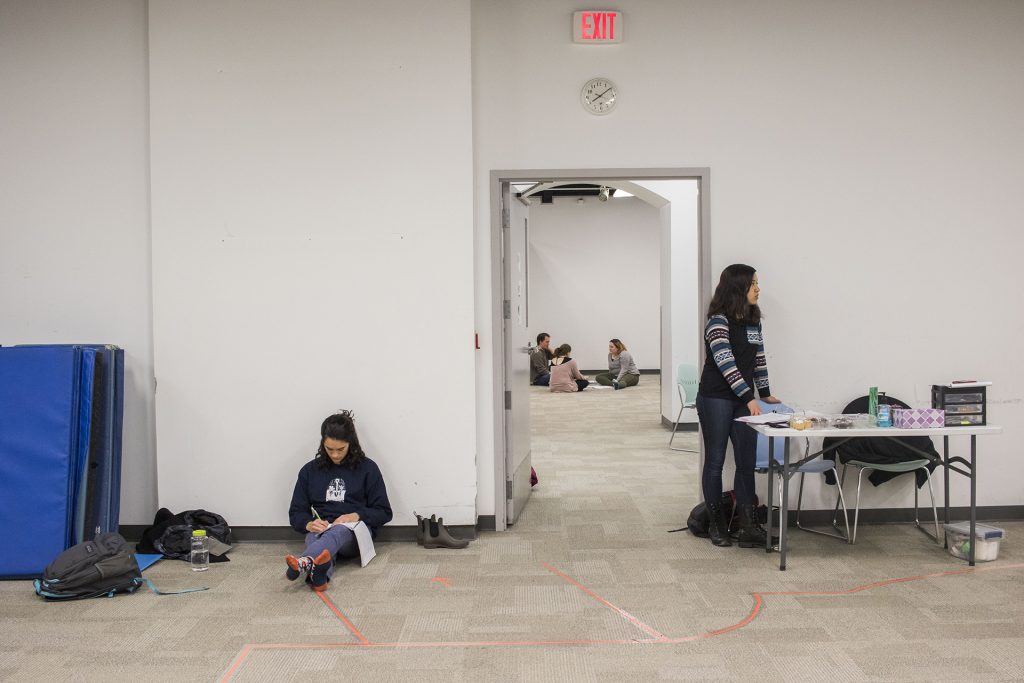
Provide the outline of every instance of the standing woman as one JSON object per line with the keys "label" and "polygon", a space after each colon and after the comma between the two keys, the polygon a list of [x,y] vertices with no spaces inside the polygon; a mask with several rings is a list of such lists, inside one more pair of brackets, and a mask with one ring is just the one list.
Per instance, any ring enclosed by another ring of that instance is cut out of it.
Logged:
{"label": "standing woman", "polygon": [[550,391],[568,393],[581,391],[588,386],[589,382],[580,372],[576,361],[569,356],[572,350],[570,344],[563,344],[555,349],[554,358],[551,362],[550,373]]}
{"label": "standing woman", "polygon": [[701,375],[696,405],[705,448],[705,460],[702,475],[702,488],[710,519],[709,530],[711,542],[717,546],[730,546],[727,517],[722,507],[722,473],[728,441],[732,440],[735,462],[734,488],[741,521],[738,543],[742,547],[765,546],[767,535],[756,519],[754,473],[756,458],[756,433],[746,424],[734,421],[737,417],[761,414],[755,391],[768,403],[780,403],[770,392],[761,325],[761,312],[758,306],[759,288],[756,270],[745,264],[733,264],[723,271],[708,310],[708,319],[704,332],[706,361]]}
{"label": "standing woman", "polygon": [[612,386],[615,390],[637,385],[639,381],[639,371],[631,354],[618,338],[610,340],[608,349],[609,353],[608,358],[609,372],[599,374],[594,378],[598,383],[607,386]]}

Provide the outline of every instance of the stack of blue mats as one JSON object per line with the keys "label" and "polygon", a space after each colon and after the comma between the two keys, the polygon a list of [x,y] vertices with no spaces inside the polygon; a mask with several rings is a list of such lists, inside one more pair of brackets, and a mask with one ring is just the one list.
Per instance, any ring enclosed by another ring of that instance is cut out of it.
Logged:
{"label": "stack of blue mats", "polygon": [[20,346],[0,348],[0,530],[0,579],[39,577],[47,564],[63,550],[76,543],[94,538],[98,533],[118,530],[124,374],[123,351],[113,346],[69,345],[65,346]]}

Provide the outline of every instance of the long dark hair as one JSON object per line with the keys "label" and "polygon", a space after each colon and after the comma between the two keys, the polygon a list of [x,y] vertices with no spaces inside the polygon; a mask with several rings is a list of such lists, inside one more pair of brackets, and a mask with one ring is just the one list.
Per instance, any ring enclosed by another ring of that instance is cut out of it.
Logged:
{"label": "long dark hair", "polygon": [[761,312],[758,305],[750,305],[747,296],[756,271],[753,267],[743,264],[733,264],[723,270],[708,309],[708,318],[718,314],[725,315],[729,320],[736,321],[740,320],[753,324],[758,324],[761,320]]}
{"label": "long dark hair", "polygon": [[323,441],[327,438],[348,442],[349,446],[348,452],[340,464],[351,469],[357,468],[366,458],[365,454],[360,445],[354,423],[354,412],[347,410],[343,410],[326,418],[321,425],[321,437],[319,446],[315,456],[315,461],[319,469],[326,469],[334,464],[326,453]]}

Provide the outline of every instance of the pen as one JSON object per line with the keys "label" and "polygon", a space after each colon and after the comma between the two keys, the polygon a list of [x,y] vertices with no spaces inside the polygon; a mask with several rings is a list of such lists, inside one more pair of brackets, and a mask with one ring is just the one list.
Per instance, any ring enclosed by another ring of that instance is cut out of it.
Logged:
{"label": "pen", "polygon": [[311,506],[311,509],[314,515],[318,520],[322,520],[322,519],[316,510],[315,507]]}

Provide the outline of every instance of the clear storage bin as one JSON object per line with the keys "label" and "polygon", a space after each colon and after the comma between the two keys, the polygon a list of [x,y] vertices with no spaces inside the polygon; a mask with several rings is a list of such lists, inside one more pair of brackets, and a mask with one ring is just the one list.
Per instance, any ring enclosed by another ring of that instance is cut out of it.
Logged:
{"label": "clear storage bin", "polygon": [[[975,524],[975,561],[980,562],[997,560],[1000,544],[1004,536],[1003,529],[982,524]],[[946,545],[951,555],[963,559],[969,559],[970,548],[969,527],[969,521],[945,524]]]}

